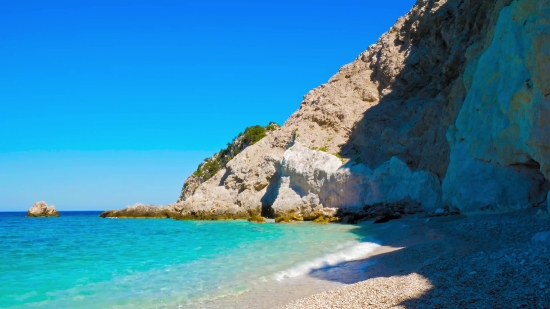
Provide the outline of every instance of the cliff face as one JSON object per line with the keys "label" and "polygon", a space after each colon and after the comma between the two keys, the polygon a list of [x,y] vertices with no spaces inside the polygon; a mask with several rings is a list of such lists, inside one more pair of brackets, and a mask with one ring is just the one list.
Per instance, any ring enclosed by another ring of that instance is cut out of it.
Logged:
{"label": "cliff face", "polygon": [[546,198],[549,185],[547,180],[550,176],[550,13],[549,1],[524,0],[514,2],[501,10],[491,43],[477,62],[469,65],[464,79],[469,86],[467,93],[455,123],[449,127],[447,136],[451,149],[448,171],[443,183],[445,200],[471,210],[477,210],[481,207],[498,208],[521,208],[542,204]]}
{"label": "cliff face", "polygon": [[289,118],[283,127],[237,156],[212,179],[199,186],[194,195],[181,200],[176,206],[183,214],[212,213],[262,213],[278,216],[291,213],[307,218],[333,214],[339,209],[358,212],[366,205],[395,202],[408,198],[421,204],[425,210],[454,206],[468,212],[486,210],[523,208],[542,205],[548,197],[550,170],[550,8],[548,0],[419,0],[410,12],[353,62],[345,66],[325,84],[307,93],[298,111]]}
{"label": "cliff face", "polygon": [[413,9],[354,61],[345,66],[326,83],[308,93],[295,113],[281,127],[237,155],[210,179],[186,191],[170,209],[184,218],[245,218],[258,215],[281,217],[291,214],[293,218],[309,220],[342,212],[360,212],[372,205],[410,202],[429,212],[444,207],[465,212],[533,207],[545,205],[549,188],[550,166],[550,0],[418,0]]}

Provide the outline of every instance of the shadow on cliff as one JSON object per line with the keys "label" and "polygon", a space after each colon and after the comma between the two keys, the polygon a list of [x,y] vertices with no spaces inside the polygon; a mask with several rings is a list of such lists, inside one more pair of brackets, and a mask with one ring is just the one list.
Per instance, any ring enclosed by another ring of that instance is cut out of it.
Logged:
{"label": "shadow on cliff", "polygon": [[[480,56],[484,49],[484,38],[490,34],[501,8],[509,4],[512,0],[449,0],[445,2],[437,0],[418,0],[417,5],[422,4],[423,12],[419,10],[404,22],[400,30],[394,29],[390,31],[381,51],[372,56],[370,67],[372,71],[370,79],[378,81],[378,89],[381,99],[378,104],[368,109],[360,120],[353,128],[348,141],[342,148],[341,156],[356,162],[361,162],[373,169],[396,156],[412,170],[423,170],[437,176],[441,180],[445,177],[450,157],[450,148],[446,136],[448,128],[454,123],[467,92],[462,76],[467,62],[466,55],[472,60]],[[398,54],[405,56],[403,65],[399,66]]]}
{"label": "shadow on cliff", "polygon": [[[403,66],[397,75],[388,77],[386,69],[394,64],[394,59],[388,59],[381,53],[374,55],[371,79],[379,81],[379,91],[385,94],[377,105],[367,110],[360,121],[354,127],[347,143],[343,145],[341,155],[353,161],[365,163],[373,169],[396,156],[412,170],[423,170],[437,176],[441,182],[444,177],[450,160],[450,148],[445,133],[455,120],[467,93],[467,88],[462,77],[467,60],[466,55],[475,60],[483,53],[485,36],[491,35],[501,9],[510,4],[513,0],[449,0],[443,3],[438,0],[426,0],[424,12],[407,21],[400,31],[390,31],[395,35],[393,44],[403,51],[409,50]],[[407,263],[407,259],[420,255],[424,244],[396,242],[384,244],[401,249],[376,256],[376,260],[388,264],[399,265],[399,268],[378,270],[373,266],[369,272],[370,278],[408,275],[417,272],[432,282],[436,286],[439,279],[437,265],[414,270]],[[362,272],[369,267],[369,260],[345,262],[312,271],[310,275],[317,278],[349,284],[364,280],[361,276],[348,276],[354,272]],[[400,305],[410,308],[417,308],[434,296],[436,287],[416,299],[409,300]],[[450,252],[445,242],[439,241],[431,245],[441,246],[441,252]],[[369,227],[359,225],[355,232],[363,237]],[[472,250],[465,241],[464,251]],[[475,294],[475,285],[469,291]]]}

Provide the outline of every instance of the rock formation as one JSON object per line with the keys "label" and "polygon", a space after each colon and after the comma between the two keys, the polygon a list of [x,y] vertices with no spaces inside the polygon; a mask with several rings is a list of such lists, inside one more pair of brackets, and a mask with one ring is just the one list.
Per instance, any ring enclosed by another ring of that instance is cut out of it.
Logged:
{"label": "rock formation", "polygon": [[129,206],[122,210],[115,210],[105,211],[100,214],[100,217],[105,218],[115,217],[120,218],[169,218],[174,216],[179,213],[170,207],[164,206],[145,205],[139,203],[132,206]]}
{"label": "rock formation", "polygon": [[345,213],[364,213],[383,205],[404,212],[403,200],[423,211],[434,213],[438,208],[460,212],[499,211],[531,207],[547,207],[550,168],[550,0],[418,0],[410,12],[354,61],[346,65],[325,84],[309,92],[298,109],[282,126],[238,154],[211,178],[200,183],[189,180],[185,184],[194,184],[192,190],[185,189],[177,203],[169,206],[181,218],[247,218],[258,215],[309,220]]}
{"label": "rock formation", "polygon": [[33,204],[31,208],[28,210],[27,217],[58,217],[59,215],[54,205],[52,205],[48,206],[46,202],[42,201]]}

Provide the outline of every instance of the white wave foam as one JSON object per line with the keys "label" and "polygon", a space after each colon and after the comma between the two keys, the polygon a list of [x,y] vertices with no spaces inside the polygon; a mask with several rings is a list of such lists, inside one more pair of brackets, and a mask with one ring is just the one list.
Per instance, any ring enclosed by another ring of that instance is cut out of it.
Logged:
{"label": "white wave foam", "polygon": [[281,281],[287,278],[291,278],[310,273],[313,269],[319,269],[328,266],[336,265],[342,262],[345,262],[363,259],[367,257],[369,253],[373,252],[377,248],[381,246],[375,243],[365,242],[360,243],[354,242],[339,247],[337,252],[327,254],[321,257],[298,265],[289,269],[279,272],[274,275],[274,280]]}

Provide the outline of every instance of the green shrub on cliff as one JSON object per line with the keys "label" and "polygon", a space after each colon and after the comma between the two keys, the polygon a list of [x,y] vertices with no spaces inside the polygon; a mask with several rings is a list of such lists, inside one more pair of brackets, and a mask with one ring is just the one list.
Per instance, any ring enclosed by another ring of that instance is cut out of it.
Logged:
{"label": "green shrub on cliff", "polygon": [[272,131],[276,130],[281,127],[276,123],[274,122],[270,122],[266,127],[266,131]]}
{"label": "green shrub on cliff", "polygon": [[245,129],[243,140],[243,142],[246,146],[245,147],[249,146],[254,144],[266,136],[266,128],[262,127],[263,126],[255,125],[257,126],[252,126]]}
{"label": "green shrub on cliff", "polygon": [[259,125],[248,127],[245,129],[244,133],[240,133],[232,142],[227,144],[227,147],[221,150],[211,158],[206,158],[203,163],[201,163],[193,174],[195,176],[201,178],[202,181],[206,181],[215,175],[220,170],[224,168],[228,162],[247,147],[253,145],[266,136],[268,131],[273,131],[279,128],[279,125],[271,121],[266,127],[259,126]]}

